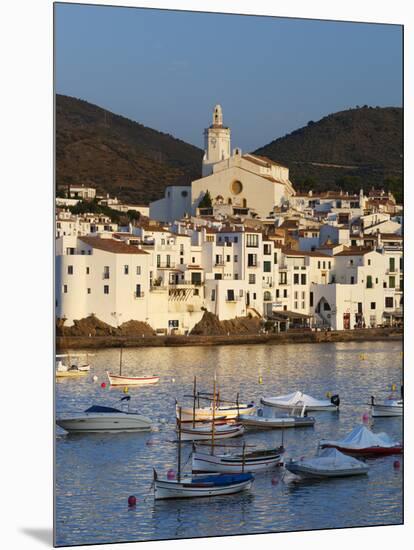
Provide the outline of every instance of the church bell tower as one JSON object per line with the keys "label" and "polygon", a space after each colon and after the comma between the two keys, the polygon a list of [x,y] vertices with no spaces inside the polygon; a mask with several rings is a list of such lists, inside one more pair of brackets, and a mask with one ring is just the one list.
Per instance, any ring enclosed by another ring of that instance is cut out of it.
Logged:
{"label": "church bell tower", "polygon": [[223,114],[221,105],[217,104],[213,111],[213,116],[212,125],[204,130],[205,153],[204,155],[202,169],[202,177],[212,174],[214,164],[230,157],[230,128],[223,126]]}

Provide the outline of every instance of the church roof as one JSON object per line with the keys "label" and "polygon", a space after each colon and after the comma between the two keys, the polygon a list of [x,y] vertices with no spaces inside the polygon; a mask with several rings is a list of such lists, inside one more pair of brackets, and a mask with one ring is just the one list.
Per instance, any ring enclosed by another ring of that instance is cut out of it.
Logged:
{"label": "church roof", "polygon": [[262,166],[266,166],[273,165],[285,168],[287,168],[287,167],[270,159],[270,158],[263,156],[255,155],[248,153],[243,155],[242,154],[242,158],[249,161]]}

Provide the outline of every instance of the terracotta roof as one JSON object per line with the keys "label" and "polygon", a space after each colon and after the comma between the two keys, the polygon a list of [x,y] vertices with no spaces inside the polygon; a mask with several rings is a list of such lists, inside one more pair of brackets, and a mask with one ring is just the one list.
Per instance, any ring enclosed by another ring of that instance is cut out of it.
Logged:
{"label": "terracotta roof", "polygon": [[350,247],[345,248],[340,252],[334,255],[337,256],[360,256],[364,255],[373,251],[372,248],[369,248],[357,246],[352,246]]}
{"label": "terracotta roof", "polygon": [[380,233],[380,236],[382,240],[403,240],[403,238],[401,235],[390,233]]}
{"label": "terracotta roof", "polygon": [[283,247],[282,250],[283,253],[288,256],[301,256],[306,257],[304,256],[313,257],[321,257],[332,258],[329,255],[315,251],[304,251],[296,250],[285,247]]}
{"label": "terracotta roof", "polygon": [[113,239],[109,239],[97,237],[91,237],[83,236],[79,238],[80,240],[93,248],[101,250],[112,253],[121,254],[148,254],[143,250],[138,248],[137,246],[129,245],[124,242]]}

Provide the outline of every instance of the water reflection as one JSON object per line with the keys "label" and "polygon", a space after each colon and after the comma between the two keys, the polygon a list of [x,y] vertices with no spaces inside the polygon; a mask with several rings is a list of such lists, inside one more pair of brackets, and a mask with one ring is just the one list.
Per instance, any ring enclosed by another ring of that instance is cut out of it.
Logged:
{"label": "water reflection", "polygon": [[[250,492],[222,497],[182,501],[153,501],[152,484],[152,467],[162,472],[176,467],[177,453],[174,412],[175,398],[192,392],[192,377],[196,374],[199,389],[211,391],[213,374],[216,370],[222,396],[234,398],[238,391],[242,400],[259,402],[261,396],[302,390],[321,399],[328,391],[341,395],[340,413],[311,413],[317,418],[314,428],[266,431],[247,431],[244,437],[231,440],[232,445],[242,444],[243,438],[249,445],[278,446],[282,440],[286,448],[285,458],[314,455],[319,438],[340,438],[351,430],[367,410],[370,395],[386,396],[385,387],[401,382],[401,346],[394,342],[372,343],[304,345],[125,349],[123,355],[123,373],[134,375],[159,373],[161,380],[156,386],[129,388],[131,406],[153,419],[159,428],[158,432],[147,434],[101,434],[69,436],[57,428],[57,481],[56,490],[57,545],[175,538],[214,535],[400,523],[402,519],[402,469],[393,469],[394,456],[369,461],[371,468],[367,477],[316,482],[295,482],[281,470],[258,474]],[[106,380],[105,370],[117,370],[119,350],[103,350],[94,357],[90,374],[82,379],[62,380],[56,387],[57,414],[79,412],[94,404],[114,405],[123,395],[123,389],[102,389],[100,383]],[[372,424],[374,431],[385,431],[394,438],[401,439],[401,418],[377,419]],[[130,493],[137,496],[137,507],[128,510],[127,500]],[[192,445],[184,445],[183,463],[187,460]],[[93,382],[92,375],[98,375],[98,383]]]}

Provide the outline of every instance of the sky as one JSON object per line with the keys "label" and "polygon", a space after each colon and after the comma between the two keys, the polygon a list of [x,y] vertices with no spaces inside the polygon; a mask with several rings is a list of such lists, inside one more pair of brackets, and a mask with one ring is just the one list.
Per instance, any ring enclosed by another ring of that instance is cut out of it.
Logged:
{"label": "sky", "polygon": [[232,129],[232,146],[251,151],[328,114],[360,105],[383,106],[402,106],[402,27],[394,25],[351,23],[157,10],[148,9],[62,4],[55,4],[55,92],[83,99],[160,131],[168,133],[202,148],[204,128],[210,125],[214,105],[219,102],[223,107],[224,123]]}

